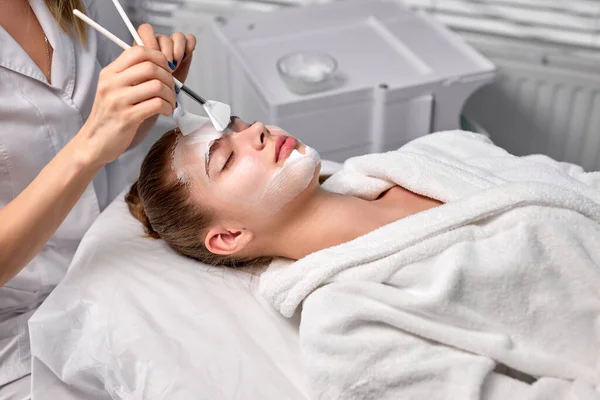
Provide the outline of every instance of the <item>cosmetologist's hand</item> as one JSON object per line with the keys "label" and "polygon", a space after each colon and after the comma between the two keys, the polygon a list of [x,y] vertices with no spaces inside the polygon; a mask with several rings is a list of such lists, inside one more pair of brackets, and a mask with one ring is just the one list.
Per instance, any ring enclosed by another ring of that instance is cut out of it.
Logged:
{"label": "cosmetologist's hand", "polygon": [[86,163],[101,166],[118,158],[130,145],[141,123],[147,119],[159,114],[169,116],[175,108],[176,97],[172,72],[163,53],[146,47],[134,46],[121,54],[116,60],[101,71],[94,103],[90,115],[82,128],[75,138],[78,153]]}
{"label": "cosmetologist's hand", "polygon": [[138,28],[138,33],[142,40],[145,46],[155,50],[161,51],[165,56],[171,65],[173,76],[183,83],[186,80],[191,64],[193,53],[196,47],[196,37],[191,34],[185,34],[181,32],[177,32],[169,36],[160,34],[156,34],[153,28],[150,24],[143,24]]}

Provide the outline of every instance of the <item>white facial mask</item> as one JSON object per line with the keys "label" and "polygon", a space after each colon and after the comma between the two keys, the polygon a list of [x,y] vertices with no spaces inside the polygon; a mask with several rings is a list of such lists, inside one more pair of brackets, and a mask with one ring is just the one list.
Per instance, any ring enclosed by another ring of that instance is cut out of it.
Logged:
{"label": "white facial mask", "polygon": [[[294,149],[283,165],[275,171],[266,185],[251,196],[239,196],[238,199],[243,199],[244,203],[253,206],[259,206],[269,213],[275,213],[305,190],[313,179],[315,171],[320,162],[320,154],[314,149],[305,145],[305,154],[301,154],[298,150]],[[278,131],[288,136],[290,135],[281,128],[274,126],[266,126],[272,132]],[[248,168],[263,169],[259,166],[248,166]]]}
{"label": "white facial mask", "polygon": [[272,178],[262,194],[261,204],[265,205],[267,210],[273,213],[278,211],[291,201],[307,188],[314,177],[315,171],[320,162],[320,154],[314,149],[305,145],[305,154],[301,154],[298,150],[294,149],[282,167],[273,174]]}
{"label": "white facial mask", "polygon": [[184,136],[178,138],[177,144],[173,153],[172,168],[179,180],[186,183],[191,178],[190,173],[196,173],[198,167],[204,165],[211,143],[222,136],[223,134],[215,129],[210,119],[187,112],[183,109],[180,102],[178,106],[174,112],[173,116],[181,132]]}
{"label": "white facial mask", "polygon": [[[306,146],[303,154],[294,149],[283,165],[274,171],[262,163],[259,159],[246,156],[238,160],[235,168],[236,178],[227,179],[215,186],[211,190],[215,196],[228,200],[229,203],[258,208],[270,214],[275,213],[305,190],[313,179],[315,171],[320,162],[320,156],[316,150]],[[205,154],[208,150],[211,142],[222,136],[213,126],[209,120],[205,118],[204,124],[186,136],[180,137],[174,151],[172,167],[179,180],[183,182],[190,182],[205,171]],[[198,123],[187,125],[188,121],[182,119],[176,112],[175,117],[180,129],[194,129]],[[267,126],[271,132],[278,131],[289,136],[284,130],[274,126]]]}
{"label": "white facial mask", "polygon": [[230,178],[221,183],[214,193],[220,195],[230,203],[259,209],[263,213],[272,214],[277,212],[306,189],[314,177],[314,173],[321,159],[317,151],[309,147],[305,147],[305,154],[301,154],[298,150],[293,150],[283,165],[274,171],[263,164],[254,160],[249,157],[245,157],[239,160],[234,172],[236,178]]}

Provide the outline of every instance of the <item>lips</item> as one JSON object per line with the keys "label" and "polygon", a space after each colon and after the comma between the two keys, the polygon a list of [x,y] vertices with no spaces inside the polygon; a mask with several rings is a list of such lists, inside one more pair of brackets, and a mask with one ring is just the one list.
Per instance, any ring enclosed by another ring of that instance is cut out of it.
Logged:
{"label": "lips", "polygon": [[285,136],[275,136],[275,140],[274,153],[275,162],[278,162],[279,158],[280,151],[283,144],[286,141],[287,137]]}
{"label": "lips", "polygon": [[297,144],[297,140],[292,137],[282,136],[278,136],[276,143],[276,162],[287,159],[295,148]]}

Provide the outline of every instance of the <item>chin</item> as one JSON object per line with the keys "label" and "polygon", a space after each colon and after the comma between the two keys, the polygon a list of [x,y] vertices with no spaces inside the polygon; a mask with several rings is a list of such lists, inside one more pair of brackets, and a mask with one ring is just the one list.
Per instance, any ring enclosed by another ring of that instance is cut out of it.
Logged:
{"label": "chin", "polygon": [[307,200],[312,196],[314,192],[320,188],[320,184],[319,180],[320,176],[321,164],[320,161],[314,171],[312,178],[308,185],[292,199],[288,202],[280,209],[280,213],[287,214],[298,207],[303,207]]}
{"label": "chin", "polygon": [[300,193],[298,194],[297,198],[303,198],[307,196],[309,196],[316,190],[320,187],[320,178],[321,164],[319,161],[319,163],[315,169],[313,176],[310,182],[306,188]]}
{"label": "chin", "polygon": [[299,150],[293,150],[296,152],[293,158],[288,158],[283,165],[274,172],[263,190],[263,194],[261,203],[266,213],[275,214],[284,209],[290,209],[289,204],[302,204],[319,186],[319,173],[321,168],[320,157],[317,151],[307,146],[305,148],[305,155],[301,155]]}

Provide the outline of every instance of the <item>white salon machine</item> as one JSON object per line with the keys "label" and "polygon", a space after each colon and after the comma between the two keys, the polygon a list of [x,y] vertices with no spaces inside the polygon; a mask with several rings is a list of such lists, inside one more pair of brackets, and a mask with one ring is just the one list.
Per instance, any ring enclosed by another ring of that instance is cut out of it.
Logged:
{"label": "white salon machine", "polygon": [[[189,75],[198,82],[188,82],[212,98],[230,105],[234,114],[249,122],[257,121],[280,126],[321,153],[322,158],[339,161],[362,154],[393,150],[413,139],[432,132],[459,128],[462,108],[467,99],[479,88],[491,82],[495,76],[495,66],[455,34],[428,15],[412,11],[398,1],[384,0],[347,0],[301,7],[280,8],[267,12],[247,12],[211,18],[210,29],[203,29],[199,40],[202,47],[202,70]],[[199,23],[189,9],[174,12],[174,19],[180,21],[180,26],[192,28]]]}

